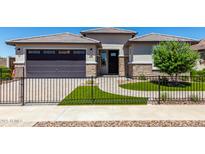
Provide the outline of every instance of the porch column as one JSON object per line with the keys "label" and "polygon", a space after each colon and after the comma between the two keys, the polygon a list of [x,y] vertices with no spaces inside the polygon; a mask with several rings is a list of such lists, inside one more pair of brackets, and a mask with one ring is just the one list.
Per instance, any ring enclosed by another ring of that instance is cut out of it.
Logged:
{"label": "porch column", "polygon": [[127,73],[128,67],[128,56],[119,56],[119,76],[127,76],[127,75],[128,71]]}
{"label": "porch column", "polygon": [[[15,77],[17,78],[21,77],[26,76],[25,68],[25,64],[15,64]],[[23,75],[23,73],[24,73],[24,74]]]}
{"label": "porch column", "polygon": [[86,77],[92,77],[90,76],[96,77],[97,75],[97,62],[93,63],[95,62],[91,63],[86,63]]}

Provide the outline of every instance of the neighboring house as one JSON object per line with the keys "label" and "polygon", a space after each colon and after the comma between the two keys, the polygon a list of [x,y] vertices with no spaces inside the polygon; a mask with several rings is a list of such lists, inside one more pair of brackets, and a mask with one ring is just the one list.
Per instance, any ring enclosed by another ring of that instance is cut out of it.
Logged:
{"label": "neighboring house", "polygon": [[115,74],[121,76],[136,76],[141,74],[148,75],[156,75],[158,72],[153,65],[152,54],[152,47],[162,41],[176,41],[187,42],[191,44],[199,43],[198,41],[193,39],[174,36],[161,34],[157,34],[153,33],[139,37],[138,37],[136,32],[132,31],[114,28],[98,28],[84,31],[79,35],[68,33],[59,34],[35,37],[18,39],[5,42],[10,45],[16,46],[16,59],[15,64],[16,72],[16,76],[22,76],[23,70],[24,69],[25,76],[30,77],[74,77],[97,76],[111,74]]}
{"label": "neighboring house", "polygon": [[12,69],[14,68],[14,64],[15,58],[13,57],[0,57],[0,66],[4,66]]}
{"label": "neighboring house", "polygon": [[198,51],[200,55],[200,60],[197,65],[196,69],[200,70],[205,69],[205,40],[201,40],[198,44],[192,45],[192,49]]}

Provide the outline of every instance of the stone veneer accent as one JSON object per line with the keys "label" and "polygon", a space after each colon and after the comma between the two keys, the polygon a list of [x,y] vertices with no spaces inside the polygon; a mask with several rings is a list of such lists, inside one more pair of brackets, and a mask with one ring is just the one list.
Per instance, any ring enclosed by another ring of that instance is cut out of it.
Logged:
{"label": "stone veneer accent", "polygon": [[128,63],[128,57],[124,56],[125,57],[119,57],[119,76],[127,76],[127,72],[128,66],[127,67]]}
{"label": "stone veneer accent", "polygon": [[25,72],[24,65],[22,64],[16,64],[15,67],[15,77],[19,78],[17,77],[23,77],[23,72],[25,77]]}
{"label": "stone veneer accent", "polygon": [[160,71],[153,71],[152,66],[152,64],[129,64],[128,71],[129,69],[128,74],[130,77],[143,75],[148,76],[153,76],[161,74],[158,72]]}
{"label": "stone veneer accent", "polygon": [[86,64],[86,77],[94,76],[95,78],[97,75],[97,64]]}

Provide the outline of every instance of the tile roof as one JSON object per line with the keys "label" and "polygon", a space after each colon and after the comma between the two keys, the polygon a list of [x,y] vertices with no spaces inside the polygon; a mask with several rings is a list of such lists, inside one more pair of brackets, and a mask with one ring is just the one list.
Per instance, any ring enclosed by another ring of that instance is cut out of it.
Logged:
{"label": "tile roof", "polygon": [[81,34],[96,33],[104,33],[102,34],[106,33],[119,34],[131,34],[135,35],[137,33],[134,31],[121,29],[117,28],[107,27],[102,27],[104,28],[88,29],[90,30],[81,31]]}
{"label": "tile roof", "polygon": [[17,43],[74,43],[97,44],[101,42],[90,38],[85,37],[81,35],[74,34],[68,33],[59,33],[61,34],[57,34],[42,36],[26,38],[17,39],[6,41],[7,44],[11,45],[15,45]]}
{"label": "tile roof", "polygon": [[135,37],[128,40],[132,42],[143,41],[157,42],[160,41],[179,41],[196,42],[198,41],[190,38],[188,38],[182,37],[170,35],[162,34],[155,33],[152,33],[138,37]]}
{"label": "tile roof", "polygon": [[193,45],[190,47],[194,50],[205,50],[205,40],[201,40],[198,44]]}

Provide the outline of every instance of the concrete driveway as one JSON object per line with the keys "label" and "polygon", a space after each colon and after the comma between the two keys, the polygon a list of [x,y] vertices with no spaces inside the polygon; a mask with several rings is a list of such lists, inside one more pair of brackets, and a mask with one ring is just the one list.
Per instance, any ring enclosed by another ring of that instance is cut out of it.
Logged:
{"label": "concrete driveway", "polygon": [[[27,102],[35,102],[39,103],[41,102],[54,103],[58,103],[74,90],[77,86],[84,85],[87,79],[81,78],[83,79],[61,78],[43,78],[35,79],[29,78],[31,79],[25,79],[24,82],[24,101]],[[21,102],[22,96],[21,90],[23,90],[21,85],[23,81],[19,80],[15,80],[15,81],[4,83],[0,85],[0,102],[12,103],[17,104]]]}

